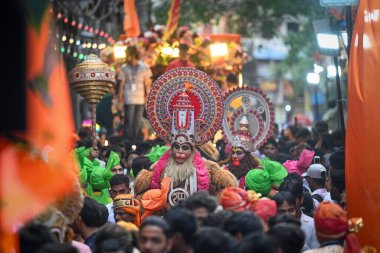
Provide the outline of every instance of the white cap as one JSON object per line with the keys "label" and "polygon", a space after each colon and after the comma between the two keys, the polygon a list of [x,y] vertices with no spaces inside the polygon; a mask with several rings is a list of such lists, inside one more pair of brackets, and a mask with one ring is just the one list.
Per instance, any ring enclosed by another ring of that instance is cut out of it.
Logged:
{"label": "white cap", "polygon": [[[307,170],[308,171],[301,176],[308,176],[312,178],[319,178],[317,179],[325,178],[326,170],[326,168],[321,164],[312,164],[312,166],[311,164]],[[323,176],[321,175],[324,174]]]}

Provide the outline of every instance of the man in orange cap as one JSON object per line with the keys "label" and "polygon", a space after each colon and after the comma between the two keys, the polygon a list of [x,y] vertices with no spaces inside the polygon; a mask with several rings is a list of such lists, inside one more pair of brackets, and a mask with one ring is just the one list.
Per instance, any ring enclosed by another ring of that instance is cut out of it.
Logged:
{"label": "man in orange cap", "polygon": [[114,200],[113,205],[115,221],[117,222],[122,221],[129,222],[134,224],[138,227],[140,227],[141,220],[140,213],[140,204],[139,200],[135,199],[132,194],[122,194],[117,196]]}
{"label": "man in orange cap", "polygon": [[[319,205],[314,216],[314,219],[317,236],[320,243],[321,247],[316,249],[305,251],[309,253],[336,252],[359,253],[361,252],[359,241],[355,235],[348,232],[357,232],[349,228],[349,222],[347,218],[347,213],[338,205],[331,202],[323,202],[319,204]],[[359,219],[354,222],[355,228],[361,228],[361,224],[359,221],[362,219]]]}

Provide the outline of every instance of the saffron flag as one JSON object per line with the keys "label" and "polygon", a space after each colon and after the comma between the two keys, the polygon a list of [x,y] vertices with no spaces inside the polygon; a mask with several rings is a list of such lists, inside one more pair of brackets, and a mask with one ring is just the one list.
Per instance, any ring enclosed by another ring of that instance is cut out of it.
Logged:
{"label": "saffron flag", "polygon": [[165,32],[162,39],[163,42],[167,41],[172,34],[174,33],[177,28],[179,22],[180,10],[180,0],[172,0],[171,7],[168,16]]}
{"label": "saffron flag", "polygon": [[[26,130],[22,132],[15,132],[11,134],[0,136],[0,188],[1,202],[0,229],[3,234],[8,234],[13,231],[18,224],[26,222],[42,211],[52,202],[72,190],[77,176],[77,169],[73,157],[69,154],[73,147],[72,135],[74,128],[69,91],[64,64],[53,50],[53,43],[55,32],[50,32],[50,26],[53,16],[49,11],[51,7],[49,0],[25,0],[26,22],[26,73],[19,73],[26,76],[26,83],[19,85],[26,90]],[[1,252],[10,252],[4,245],[10,245],[6,238],[1,236]],[[9,136],[18,136],[10,140]]]}
{"label": "saffron flag", "polygon": [[138,16],[136,11],[135,2],[134,0],[124,0],[124,21],[123,25],[125,34],[129,37],[138,37],[140,33],[140,28]]}
{"label": "saffron flag", "polygon": [[379,143],[380,137],[380,106],[379,102],[380,92],[380,88],[379,84],[380,76],[379,68],[380,64],[380,0],[361,0],[359,3],[353,36],[351,46],[349,64],[348,103],[348,111],[346,141],[346,187],[348,215],[351,217],[363,217],[364,227],[358,235],[362,246],[369,245],[373,246],[380,250],[380,221],[379,217],[380,211],[380,175],[379,171],[380,159],[380,147]]}

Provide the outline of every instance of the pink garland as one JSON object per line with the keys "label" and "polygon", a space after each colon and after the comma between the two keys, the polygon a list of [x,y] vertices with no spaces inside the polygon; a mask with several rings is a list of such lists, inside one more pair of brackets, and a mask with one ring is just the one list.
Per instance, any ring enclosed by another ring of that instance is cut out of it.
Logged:
{"label": "pink garland", "polygon": [[[209,189],[210,183],[210,179],[203,159],[198,151],[197,151],[194,156],[193,161],[194,167],[196,168],[197,176],[197,186],[198,190],[204,190],[208,191]],[[160,159],[154,169],[151,184],[151,188],[154,189],[160,189],[160,181],[161,175],[164,171],[166,166],[167,166],[170,156],[170,150],[168,150]]]}

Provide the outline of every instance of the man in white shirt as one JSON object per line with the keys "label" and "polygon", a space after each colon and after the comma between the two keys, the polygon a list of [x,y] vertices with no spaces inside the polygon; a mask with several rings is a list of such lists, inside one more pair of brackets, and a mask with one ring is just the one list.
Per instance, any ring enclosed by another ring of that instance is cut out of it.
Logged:
{"label": "man in white shirt", "polygon": [[[111,178],[110,183],[110,195],[113,200],[119,195],[122,194],[126,194],[130,193],[129,183],[129,179],[126,175],[122,174],[116,174]],[[113,206],[113,202],[110,203],[106,205],[109,214],[108,218],[108,222],[115,223]]]}
{"label": "man in white shirt", "polygon": [[321,201],[322,202],[328,193],[325,187],[326,175],[326,168],[321,164],[314,164],[310,165],[306,173],[305,177],[312,192],[311,194],[312,194],[315,210]]}

